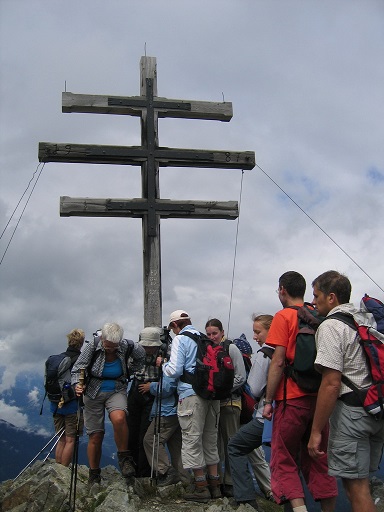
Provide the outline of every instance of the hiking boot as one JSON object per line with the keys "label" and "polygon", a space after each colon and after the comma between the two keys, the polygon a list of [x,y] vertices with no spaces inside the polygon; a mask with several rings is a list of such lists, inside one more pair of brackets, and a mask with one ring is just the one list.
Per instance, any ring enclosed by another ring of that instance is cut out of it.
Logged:
{"label": "hiking boot", "polygon": [[174,484],[178,483],[180,481],[180,477],[176,471],[173,467],[170,467],[164,475],[159,475],[158,479],[157,480],[157,486],[159,487],[163,487]]}
{"label": "hiking boot", "polygon": [[127,478],[135,476],[136,472],[134,464],[133,457],[131,456],[129,451],[120,451],[122,452],[117,452],[118,460],[119,467],[123,477]]}
{"label": "hiking boot", "polygon": [[224,497],[232,497],[234,496],[233,491],[233,486],[231,485],[225,484],[221,486],[222,490],[222,493]]}
{"label": "hiking boot", "polygon": [[249,500],[245,501],[237,502],[237,505],[246,504],[248,504],[256,510],[259,510],[258,505],[256,501],[257,500]]}
{"label": "hiking boot", "polygon": [[184,494],[184,499],[188,501],[194,501],[202,503],[208,503],[211,498],[210,492],[208,488],[208,484],[206,480],[201,481],[195,481],[195,486],[192,492]]}
{"label": "hiking boot", "polygon": [[268,501],[275,502],[275,501],[272,491],[268,491],[265,495],[265,497]]}
{"label": "hiking boot", "polygon": [[91,486],[95,483],[98,484],[102,483],[101,482],[101,468],[93,469],[90,468],[89,470],[88,485]]}
{"label": "hiking boot", "polygon": [[222,498],[221,486],[220,481],[220,476],[214,477],[213,478],[210,474],[208,477],[208,483],[210,494],[212,499],[217,499]]}

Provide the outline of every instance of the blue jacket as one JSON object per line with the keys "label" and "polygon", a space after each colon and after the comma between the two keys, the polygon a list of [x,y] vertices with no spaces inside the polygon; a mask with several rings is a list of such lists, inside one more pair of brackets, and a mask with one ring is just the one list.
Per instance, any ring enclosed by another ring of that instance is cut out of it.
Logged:
{"label": "blue jacket", "polygon": [[171,347],[171,353],[169,361],[163,365],[163,371],[164,375],[178,380],[177,392],[180,400],[196,394],[193,389],[192,385],[181,381],[180,378],[183,374],[185,370],[190,373],[194,373],[197,353],[197,344],[192,339],[187,336],[183,336],[183,332],[188,331],[195,333],[200,333],[191,325],[189,325],[184,327],[178,335],[174,337]]}
{"label": "blue jacket", "polygon": [[[177,388],[177,379],[172,379],[164,375],[163,376],[162,380],[161,399],[161,407],[160,416],[172,416],[177,414],[177,405],[178,401]],[[159,382],[152,382],[150,385],[150,393],[156,397],[157,395]],[[156,416],[157,410],[157,399],[155,399],[150,413],[150,421]]]}

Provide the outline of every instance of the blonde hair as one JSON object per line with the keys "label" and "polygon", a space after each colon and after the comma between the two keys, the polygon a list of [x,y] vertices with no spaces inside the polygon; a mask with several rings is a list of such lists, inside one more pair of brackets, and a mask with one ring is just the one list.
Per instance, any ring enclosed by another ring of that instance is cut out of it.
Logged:
{"label": "blonde hair", "polygon": [[252,313],[252,321],[255,322],[260,322],[266,330],[269,330],[270,327],[273,319],[273,316],[268,314],[260,314],[258,315],[254,313],[253,315]]}
{"label": "blonde hair", "polygon": [[68,346],[73,347],[79,349],[82,347],[85,337],[85,332],[81,329],[73,329],[67,335],[68,342]]}

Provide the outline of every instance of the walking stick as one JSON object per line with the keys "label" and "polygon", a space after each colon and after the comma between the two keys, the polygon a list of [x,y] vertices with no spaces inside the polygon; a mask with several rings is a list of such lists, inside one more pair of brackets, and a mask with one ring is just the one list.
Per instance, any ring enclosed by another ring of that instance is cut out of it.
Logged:
{"label": "walking stick", "polygon": [[60,433],[57,439],[50,449],[47,454],[43,460],[45,462],[49,457],[49,456],[60,440],[63,435],[65,434],[65,430],[64,427],[59,431]]}
{"label": "walking stick", "polygon": [[155,456],[155,447],[157,448],[156,461],[156,466],[155,481],[157,485],[158,473],[158,468],[159,446],[160,420],[161,416],[162,387],[162,377],[163,375],[161,365],[159,368],[159,379],[157,383],[156,394],[156,406],[154,422],[153,444],[152,448],[151,471],[151,475],[150,479],[152,485],[153,481],[154,466]]}
{"label": "walking stick", "polygon": [[[78,457],[79,442],[80,432],[80,427],[82,404],[82,395],[78,399],[77,419],[76,430],[76,434],[74,450],[72,459],[71,476],[70,485],[69,500],[69,504],[71,511],[75,512],[76,491],[77,483]],[[79,384],[83,390],[84,386],[85,374],[85,369],[80,369]]]}
{"label": "walking stick", "polygon": [[55,447],[60,438],[64,433],[64,428],[62,428],[56,433],[54,435],[45,445],[36,455],[22,470],[13,480],[14,481],[35,461],[39,456],[49,445],[56,437],[58,437],[52,449]]}
{"label": "walking stick", "polygon": [[163,378],[163,374],[161,366],[160,368],[159,383],[158,385],[160,389],[159,396],[159,415],[157,429],[157,447],[156,468],[156,483],[157,485],[158,475],[158,471],[159,449],[160,440],[161,424],[161,412],[162,398]]}

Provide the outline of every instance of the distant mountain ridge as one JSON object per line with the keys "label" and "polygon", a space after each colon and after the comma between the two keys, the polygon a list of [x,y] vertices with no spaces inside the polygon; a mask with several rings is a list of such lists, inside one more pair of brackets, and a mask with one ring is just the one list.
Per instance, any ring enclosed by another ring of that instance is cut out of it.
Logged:
{"label": "distant mountain ridge", "polygon": [[[38,434],[34,432],[30,432],[17,427],[3,420],[0,420],[0,450],[2,463],[0,465],[0,481],[13,479],[28,465],[43,448],[52,437]],[[107,442],[103,445],[104,451],[101,462],[102,466],[112,465],[116,466],[114,456],[114,444],[112,450]],[[86,453],[87,438],[80,438],[79,453],[79,464],[86,465],[88,464]],[[53,445],[54,439],[41,454],[35,460],[43,460]],[[48,457],[54,459],[54,449]]]}

